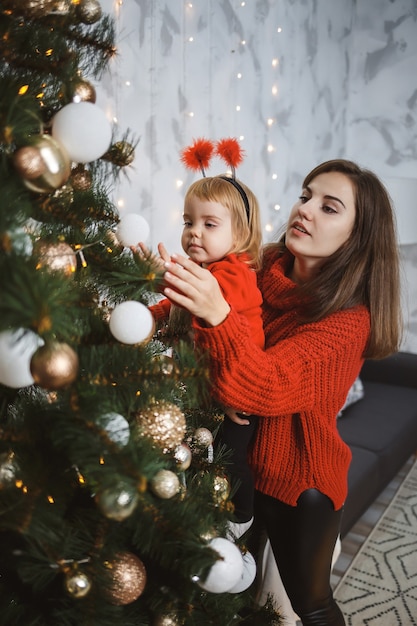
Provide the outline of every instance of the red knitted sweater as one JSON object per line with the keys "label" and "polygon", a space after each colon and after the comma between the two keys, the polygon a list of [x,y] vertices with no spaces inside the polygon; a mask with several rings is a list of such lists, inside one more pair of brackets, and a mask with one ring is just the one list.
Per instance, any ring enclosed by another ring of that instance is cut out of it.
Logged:
{"label": "red knitted sweater", "polygon": [[257,281],[263,295],[263,314],[266,350],[259,349],[251,340],[248,326],[232,309],[225,321],[216,327],[207,328],[194,320],[197,345],[209,351],[214,394],[224,405],[236,407],[240,410],[262,416],[250,456],[257,489],[288,504],[295,506],[299,495],[308,488],[316,488],[329,497],[337,510],[343,505],[347,494],[347,474],[351,456],[350,450],[338,434],[336,417],[363,363],[363,353],[369,336],[370,318],[367,308],[360,306],[337,312],[318,322],[301,324],[294,312],[296,301],[293,294],[295,285],[286,275],[292,263],[288,256],[277,258],[276,252],[267,256]]}
{"label": "red knitted sweater", "polygon": [[[245,253],[239,254],[231,253],[220,260],[210,264],[206,267],[215,277],[221,289],[223,296],[230,306],[239,314],[245,317],[249,325],[252,339],[257,346],[264,348],[264,335],[261,310],[262,296],[257,284],[257,276],[255,271],[248,263],[250,256]],[[156,321],[167,320],[172,304],[167,298],[149,307]]]}

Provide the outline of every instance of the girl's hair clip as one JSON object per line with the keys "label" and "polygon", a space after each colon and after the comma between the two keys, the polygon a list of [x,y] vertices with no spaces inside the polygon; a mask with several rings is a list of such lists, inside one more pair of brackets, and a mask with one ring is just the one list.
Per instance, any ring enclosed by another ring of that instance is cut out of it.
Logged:
{"label": "girl's hair clip", "polygon": [[185,166],[189,169],[202,172],[203,177],[206,177],[205,171],[209,166],[210,161],[213,155],[215,147],[213,142],[202,138],[193,141],[195,142],[192,145],[184,149],[181,153],[181,159]]}
{"label": "girl's hair clip", "polygon": [[231,168],[231,177],[221,175],[220,177],[234,186],[239,193],[244,204],[246,213],[249,221],[250,217],[250,209],[247,195],[243,188],[236,179],[236,168],[243,160],[244,153],[238,141],[234,138],[228,138],[217,141],[216,144],[209,140],[203,138],[199,138],[190,146],[184,149],[181,153],[181,160],[187,168],[195,171],[201,170],[203,177],[207,177],[205,171],[209,166],[211,158],[215,154],[221,158]]}

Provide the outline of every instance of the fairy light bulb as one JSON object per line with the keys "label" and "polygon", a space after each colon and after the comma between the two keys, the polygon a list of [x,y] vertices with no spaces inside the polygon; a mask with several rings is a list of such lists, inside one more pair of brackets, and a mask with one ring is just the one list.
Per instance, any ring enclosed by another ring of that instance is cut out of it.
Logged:
{"label": "fairy light bulb", "polygon": [[272,95],[274,95],[274,96],[278,94],[278,88],[275,84],[272,88]]}

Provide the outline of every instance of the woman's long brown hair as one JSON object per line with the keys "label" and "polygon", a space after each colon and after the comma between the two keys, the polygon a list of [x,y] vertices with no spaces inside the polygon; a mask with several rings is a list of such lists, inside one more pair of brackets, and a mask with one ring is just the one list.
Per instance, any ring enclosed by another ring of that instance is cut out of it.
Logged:
{"label": "woman's long brown hair", "polygon": [[[398,350],[401,341],[402,325],[399,251],[397,241],[394,215],[389,195],[384,186],[375,174],[348,160],[334,159],[323,163],[314,168],[306,177],[303,183],[303,189],[318,175],[330,172],[338,172],[348,176],[354,187],[356,212],[354,225],[349,239],[333,254],[326,260],[317,276],[307,284],[300,286],[300,291],[307,305],[301,313],[304,321],[308,322],[318,320],[336,311],[363,304],[370,310],[371,328],[369,340],[364,357],[371,358],[381,358]],[[285,235],[278,243],[273,245],[285,250]]]}

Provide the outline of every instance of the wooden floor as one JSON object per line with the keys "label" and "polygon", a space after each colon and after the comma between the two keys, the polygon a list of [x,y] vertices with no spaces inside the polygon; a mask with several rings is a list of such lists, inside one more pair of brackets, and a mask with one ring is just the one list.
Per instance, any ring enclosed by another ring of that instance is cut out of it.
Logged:
{"label": "wooden floor", "polygon": [[374,503],[364,514],[345,537],[342,542],[342,551],[334,567],[331,580],[334,589],[349,566],[352,560],[392,499],[416,459],[413,455],[403,467],[397,475],[380,495]]}

